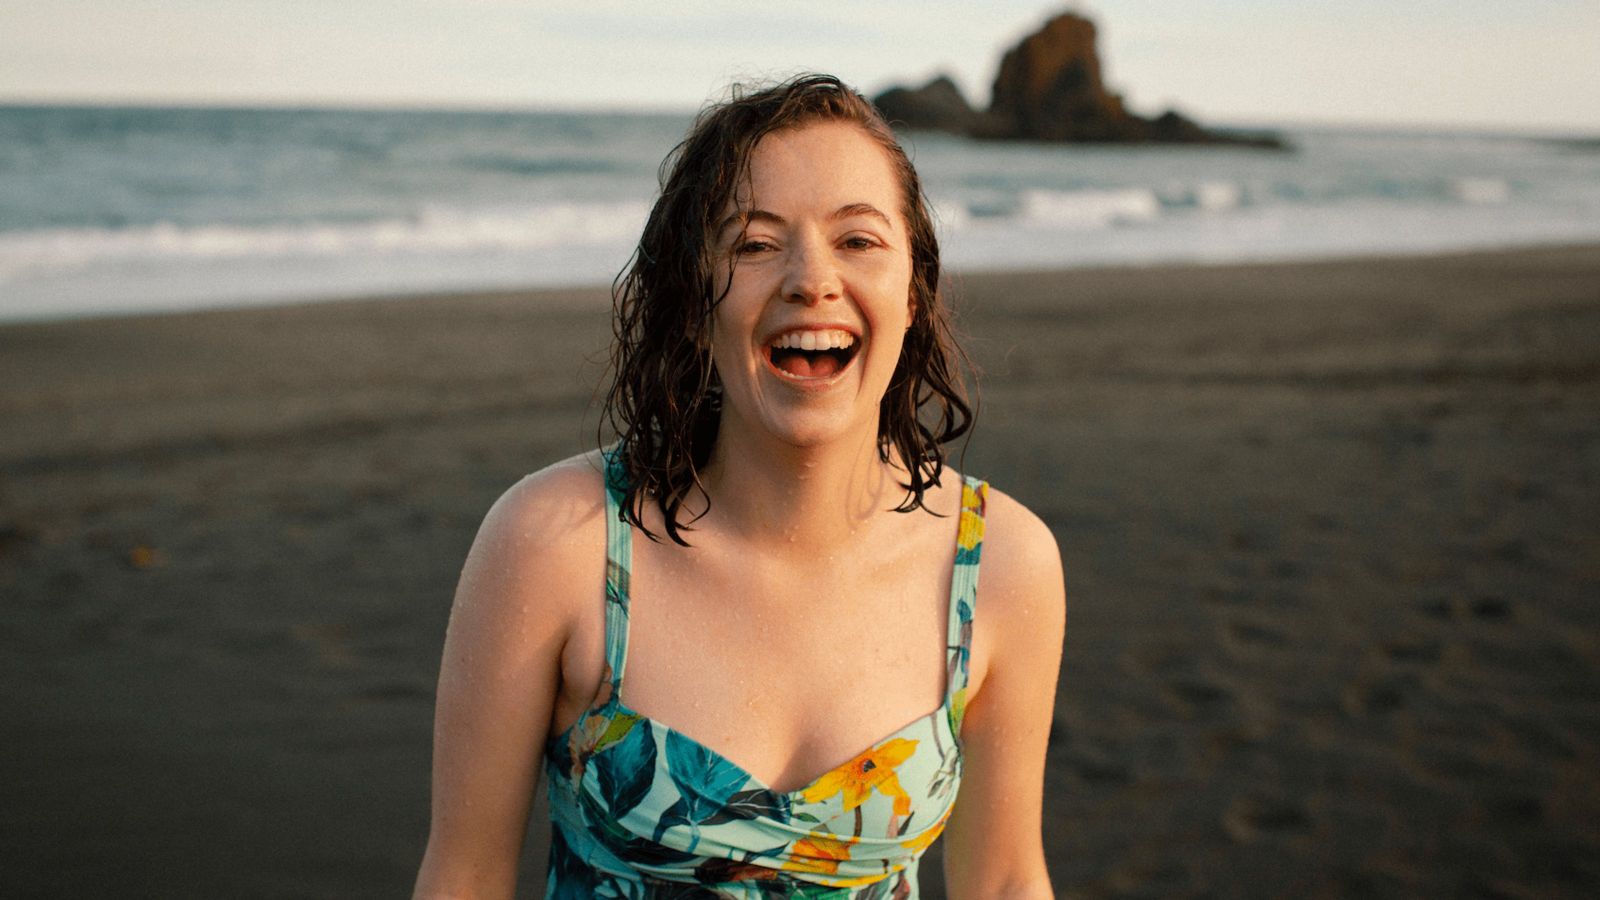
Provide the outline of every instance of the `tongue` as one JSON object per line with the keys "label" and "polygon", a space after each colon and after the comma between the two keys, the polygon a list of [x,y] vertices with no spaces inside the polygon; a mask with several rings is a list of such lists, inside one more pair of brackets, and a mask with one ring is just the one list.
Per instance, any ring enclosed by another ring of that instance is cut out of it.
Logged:
{"label": "tongue", "polygon": [[834,355],[826,352],[780,351],[774,353],[774,364],[786,373],[799,377],[829,377],[839,370],[839,361]]}

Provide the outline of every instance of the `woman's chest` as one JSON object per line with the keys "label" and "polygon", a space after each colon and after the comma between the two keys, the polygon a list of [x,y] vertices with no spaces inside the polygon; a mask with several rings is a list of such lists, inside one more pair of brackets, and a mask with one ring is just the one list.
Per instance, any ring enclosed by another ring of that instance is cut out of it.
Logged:
{"label": "woman's chest", "polygon": [[707,554],[693,560],[638,553],[630,588],[629,635],[622,699],[630,708],[719,750],[774,787],[792,787],[854,755],[879,738],[932,712],[943,703],[946,668],[949,566],[924,561],[904,547],[900,553],[846,554],[804,562]]}

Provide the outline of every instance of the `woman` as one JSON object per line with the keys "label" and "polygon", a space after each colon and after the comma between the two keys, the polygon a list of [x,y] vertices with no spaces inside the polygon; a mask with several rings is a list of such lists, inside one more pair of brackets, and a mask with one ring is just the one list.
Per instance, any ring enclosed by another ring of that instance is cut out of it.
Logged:
{"label": "woman", "polygon": [[436,718],[432,832],[416,890],[419,897],[511,897],[530,796],[543,769],[552,808],[549,896],[915,897],[917,857],[943,833],[951,897],[1050,897],[1040,833],[1043,769],[1065,618],[1060,559],[1049,529],[1010,497],[948,469],[941,446],[969,425],[940,297],[937,245],[914,168],[869,102],[833,78],[811,75],[707,109],[678,149],[617,298],[616,378],[606,406],[621,439],[612,449],[550,466],[513,486],[488,514],[462,574],[445,648]]}

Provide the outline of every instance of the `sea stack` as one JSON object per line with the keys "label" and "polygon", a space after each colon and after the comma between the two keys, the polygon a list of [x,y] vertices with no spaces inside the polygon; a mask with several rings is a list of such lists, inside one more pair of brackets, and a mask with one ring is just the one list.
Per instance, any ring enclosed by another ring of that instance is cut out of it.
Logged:
{"label": "sea stack", "polygon": [[876,97],[874,102],[885,116],[896,124],[911,129],[971,133],[979,128],[981,113],[973,109],[949,75],[940,74],[923,87],[917,88],[893,87]]}
{"label": "sea stack", "polygon": [[1052,141],[1126,141],[1140,139],[1140,121],[1126,111],[1121,97],[1106,90],[1096,47],[1097,33],[1093,21],[1072,13],[1057,16],[1004,54],[994,84],[988,124],[996,137]]}
{"label": "sea stack", "polygon": [[942,76],[921,89],[892,88],[875,98],[887,117],[905,128],[950,131],[989,139],[1058,142],[1141,143],[1225,143],[1278,148],[1284,145],[1272,135],[1234,135],[1207,130],[1171,109],[1151,120],[1128,112],[1121,96],[1107,89],[1097,48],[1097,28],[1092,20],[1071,12],[1057,15],[1004,54],[993,85],[991,107],[984,113],[975,113],[948,78]]}

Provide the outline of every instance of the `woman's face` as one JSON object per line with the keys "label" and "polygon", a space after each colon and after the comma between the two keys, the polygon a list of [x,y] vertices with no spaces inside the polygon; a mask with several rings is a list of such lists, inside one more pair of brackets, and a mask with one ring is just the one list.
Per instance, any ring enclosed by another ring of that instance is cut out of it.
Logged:
{"label": "woman's face", "polygon": [[911,254],[899,183],[886,152],[860,128],[850,123],[824,122],[768,134],[755,147],[750,158],[750,183],[730,206],[713,244],[725,266],[731,267],[731,287],[713,313],[712,356],[723,386],[723,428],[752,429],[796,446],[813,446],[849,437],[876,439],[878,405],[892,378],[910,319]]}

